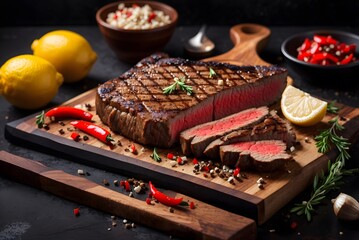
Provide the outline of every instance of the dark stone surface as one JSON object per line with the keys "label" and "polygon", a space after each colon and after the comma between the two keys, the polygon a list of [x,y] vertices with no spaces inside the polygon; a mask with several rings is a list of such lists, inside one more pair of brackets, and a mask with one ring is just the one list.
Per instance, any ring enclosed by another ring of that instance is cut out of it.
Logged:
{"label": "dark stone surface", "polygon": [[[321,25],[336,26],[358,26],[359,22],[359,15],[356,13],[359,8],[359,2],[354,0],[331,1],[323,0],[250,0],[161,0],[177,9],[180,15],[179,22],[180,25],[189,25],[206,23],[210,25],[231,25],[246,22],[253,22],[268,25],[293,26],[317,26]],[[6,0],[0,2],[0,9],[2,9],[0,16],[0,26],[47,25],[81,25],[96,24],[94,15],[98,9],[105,4],[114,1],[108,0],[40,0],[36,1],[22,0]]]}
{"label": "dark stone surface", "polygon": [[[129,230],[124,229],[121,222],[111,231],[106,230],[111,226],[110,215],[54,196],[49,194],[9,180],[0,176],[0,239],[88,239],[169,239],[169,235],[142,226]],[[341,191],[349,194],[359,200],[359,178],[356,176],[344,178],[344,184],[340,190],[331,192],[323,204],[319,206],[312,222],[308,223],[304,218],[293,215],[287,216],[290,208],[296,203],[306,199],[310,193],[310,188],[297,197],[263,225],[258,227],[258,239],[359,239],[358,221],[352,223],[337,220],[332,210],[330,199],[336,197]],[[97,27],[87,27],[62,27],[79,33],[87,38],[98,55],[98,59],[90,73],[83,81],[72,85],[63,85],[51,105],[58,105],[99,84],[124,72],[131,66],[118,61],[105,43]],[[0,98],[0,150],[5,150],[24,157],[37,160],[54,169],[60,169],[71,174],[76,174],[77,169],[83,169],[92,174],[87,178],[100,184],[104,178],[111,180],[126,178],[116,173],[108,172],[74,162],[61,156],[54,156],[22,146],[8,142],[4,136],[4,128],[5,124],[28,115],[33,112],[16,109],[6,102],[4,98]],[[30,46],[32,41],[47,32],[60,27],[15,27],[11,28],[0,28],[0,66],[9,58],[20,54],[31,53]],[[327,99],[335,99],[339,102],[355,107],[359,107],[359,88],[342,86],[339,78],[337,85],[333,87],[317,86],[312,85],[302,79],[299,73],[290,72],[295,80],[295,85],[312,94]],[[303,27],[271,27],[272,35],[268,44],[261,56],[267,61],[282,65],[283,61],[280,52],[280,46],[284,39],[295,33],[312,29]],[[199,26],[194,27],[178,27],[171,41],[164,50],[172,56],[183,56],[183,43],[198,30]],[[232,45],[228,36],[229,25],[220,27],[212,26],[208,28],[208,35],[217,45],[214,55],[230,50]],[[359,167],[359,143],[352,147],[352,158],[348,163],[348,168]],[[73,216],[73,210],[76,206],[81,208],[81,215],[77,218]],[[359,28],[339,28],[358,34]],[[295,229],[291,229],[288,224],[295,220],[299,226]]]}

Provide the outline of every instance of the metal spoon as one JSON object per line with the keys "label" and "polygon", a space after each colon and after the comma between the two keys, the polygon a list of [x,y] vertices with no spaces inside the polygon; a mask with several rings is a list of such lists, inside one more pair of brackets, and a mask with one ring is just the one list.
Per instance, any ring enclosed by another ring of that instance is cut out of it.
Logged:
{"label": "metal spoon", "polygon": [[212,52],[215,47],[215,45],[205,34],[206,29],[206,25],[203,25],[197,34],[186,42],[185,46],[185,50],[188,55],[192,57],[199,58],[210,56]]}

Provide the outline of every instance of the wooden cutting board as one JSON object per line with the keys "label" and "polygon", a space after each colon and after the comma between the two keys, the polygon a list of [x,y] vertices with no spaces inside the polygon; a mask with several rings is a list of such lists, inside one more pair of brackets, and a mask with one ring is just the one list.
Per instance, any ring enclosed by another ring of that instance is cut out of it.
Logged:
{"label": "wooden cutting board", "polygon": [[[123,146],[117,146],[113,149],[91,137],[86,141],[75,142],[70,137],[71,131],[67,131],[69,120],[64,120],[65,126],[56,123],[50,124],[50,130],[38,129],[35,123],[35,114],[26,118],[12,122],[6,125],[6,137],[15,143],[21,142],[31,146],[36,146],[46,150],[51,150],[62,156],[70,157],[70,159],[137,178],[150,180],[159,185],[193,197],[214,205],[256,220],[259,224],[263,223],[311,183],[315,174],[326,168],[328,160],[335,157],[334,151],[324,155],[317,152],[313,138],[317,134],[318,129],[323,129],[327,127],[327,123],[334,115],[327,115],[319,125],[307,128],[295,128],[299,142],[297,148],[293,153],[294,161],[288,163],[285,170],[268,173],[246,172],[248,178],[240,182],[236,181],[232,184],[217,176],[213,178],[208,174],[200,174],[196,175],[193,171],[193,166],[191,157],[188,164],[172,167],[169,160],[165,156],[170,152],[176,155],[181,155],[180,148],[166,149],[156,149],[162,158],[162,162],[156,162],[150,157],[153,149],[132,142],[117,134],[113,133],[115,140],[119,140]],[[223,61],[238,64],[267,64],[257,56],[257,50],[261,48],[270,33],[268,29],[262,26],[251,24],[235,25],[231,30],[231,37],[235,45],[233,49],[227,53],[207,60]],[[343,134],[352,141],[356,141],[359,135],[359,109],[343,106],[339,114],[347,120],[343,122],[346,128]],[[81,107],[85,108],[85,104],[95,105],[95,88],[64,103],[66,105]],[[264,189],[260,189],[256,182],[261,176],[266,182]],[[127,150],[132,143],[138,151],[137,156]],[[95,123],[106,128],[96,115],[94,119]],[[58,129],[63,129],[65,134],[60,134]],[[92,110],[95,115],[94,106]]]}
{"label": "wooden cutting board", "polygon": [[191,209],[188,207],[173,207],[173,212],[170,212],[167,206],[153,202],[150,206],[143,200],[138,199],[136,192],[131,198],[126,194],[108,188],[95,183],[87,179],[83,176],[74,176],[59,170],[49,168],[35,161],[17,156],[4,151],[0,151],[0,173],[5,176],[20,182],[49,192],[69,200],[83,204],[109,213],[115,216],[120,216],[136,223],[158,229],[174,236],[195,239],[243,239],[254,240],[256,235],[256,225],[254,221],[236,214],[221,209],[181,194],[171,193],[165,193],[170,196],[178,198],[182,197],[184,201],[195,202],[195,208]]}

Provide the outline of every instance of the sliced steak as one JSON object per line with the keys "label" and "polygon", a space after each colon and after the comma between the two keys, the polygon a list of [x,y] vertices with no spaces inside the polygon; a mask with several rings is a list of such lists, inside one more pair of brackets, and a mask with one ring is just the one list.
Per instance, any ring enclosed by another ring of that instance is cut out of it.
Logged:
{"label": "sliced steak", "polygon": [[204,151],[204,154],[208,157],[212,159],[219,159],[219,146],[245,141],[273,140],[281,140],[286,143],[288,149],[295,144],[296,140],[296,136],[291,125],[285,120],[281,118],[277,115],[275,111],[271,111],[269,115],[264,118],[261,122],[255,125],[251,128],[237,130],[215,140],[209,144]]}
{"label": "sliced steak", "polygon": [[264,107],[257,108],[251,108],[218,120],[202,124],[186,130],[180,134],[180,142],[182,150],[185,155],[190,155],[191,153],[195,156],[198,157],[202,156],[205,149],[209,143],[222,136],[236,130],[245,128],[249,128],[264,119],[269,113],[268,107]]}
{"label": "sliced steak", "polygon": [[[270,105],[279,99],[286,85],[287,70],[281,67],[271,66],[236,66],[224,63],[192,61],[178,58],[167,58],[162,54],[156,54],[142,61],[133,68],[119,77],[108,81],[98,87],[96,97],[96,111],[103,123],[109,126],[111,130],[117,132],[130,139],[142,144],[163,147],[169,147],[179,140],[179,134],[184,130],[200,124],[222,118],[248,108]],[[185,92],[180,90],[168,95],[163,94],[163,88],[174,83],[174,78],[186,78],[185,83],[193,88],[193,94],[189,95]],[[216,76],[209,77],[210,67],[216,72]]]}
{"label": "sliced steak", "polygon": [[282,168],[288,160],[292,159],[291,155],[287,154],[285,150],[287,146],[283,141],[277,140],[264,140],[266,141],[261,141],[241,142],[233,144],[225,145],[220,147],[220,154],[221,160],[225,165],[238,167],[242,169],[251,169],[263,172],[276,170]]}

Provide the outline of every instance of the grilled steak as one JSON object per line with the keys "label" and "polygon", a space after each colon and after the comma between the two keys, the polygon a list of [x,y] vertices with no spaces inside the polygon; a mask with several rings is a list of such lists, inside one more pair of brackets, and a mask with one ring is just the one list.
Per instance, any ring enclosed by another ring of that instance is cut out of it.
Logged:
{"label": "grilled steak", "polygon": [[[245,109],[271,104],[278,100],[286,85],[287,69],[273,66],[238,66],[222,63],[193,61],[176,58],[163,58],[167,56],[161,55],[152,56],[140,62],[133,68],[119,77],[108,81],[98,87],[96,97],[96,111],[103,123],[108,125],[110,129],[130,139],[142,144],[163,147],[169,147],[179,140],[179,134],[184,130],[203,123],[219,119]],[[189,95],[181,89],[170,95],[163,94],[163,88],[173,84],[176,77],[186,79],[185,83],[193,88],[193,94]],[[216,76],[210,76],[210,67],[215,71]]]}
{"label": "grilled steak", "polygon": [[208,144],[216,139],[221,137],[233,131],[240,129],[248,128],[254,125],[262,120],[267,116],[269,112],[267,107],[262,107],[258,108],[251,108],[218,120],[202,124],[186,130],[180,134],[180,142],[183,153],[186,155],[193,153],[194,156],[198,157],[202,156]]}
{"label": "grilled steak", "polygon": [[204,151],[204,154],[210,158],[215,159],[219,159],[219,147],[223,145],[246,141],[271,140],[281,140],[285,142],[288,149],[293,146],[296,140],[296,136],[290,124],[278,116],[275,111],[271,111],[269,115],[265,117],[262,121],[251,128],[241,129],[230,133],[222,137],[215,140],[208,145]]}
{"label": "grilled steak", "polygon": [[220,154],[223,164],[230,166],[234,165],[242,169],[252,169],[263,172],[268,171],[273,171],[281,168],[285,165],[286,161],[290,160],[292,157],[285,152],[286,146],[284,142],[277,140],[268,140],[262,141],[241,142],[233,144],[221,146],[220,149]]}

